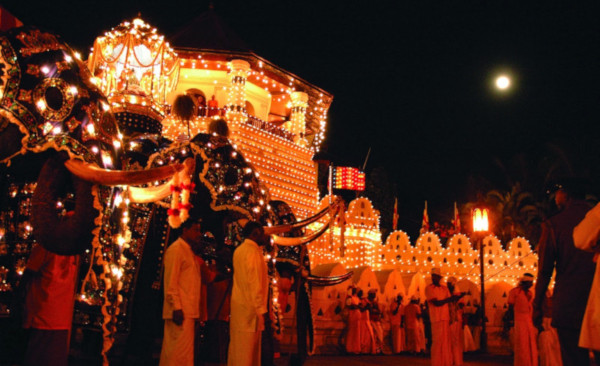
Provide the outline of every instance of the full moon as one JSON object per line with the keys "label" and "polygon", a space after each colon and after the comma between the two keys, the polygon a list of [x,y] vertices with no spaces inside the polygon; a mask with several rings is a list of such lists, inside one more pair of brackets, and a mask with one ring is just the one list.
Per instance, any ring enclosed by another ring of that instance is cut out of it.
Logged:
{"label": "full moon", "polygon": [[507,76],[501,75],[503,76],[499,76],[496,80],[496,86],[498,89],[503,90],[507,89],[510,85],[510,80]]}

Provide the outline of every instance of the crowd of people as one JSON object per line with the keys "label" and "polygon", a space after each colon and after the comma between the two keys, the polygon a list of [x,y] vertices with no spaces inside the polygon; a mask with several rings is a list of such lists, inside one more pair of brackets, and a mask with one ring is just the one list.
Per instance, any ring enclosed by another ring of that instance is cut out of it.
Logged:
{"label": "crowd of people", "polygon": [[[591,209],[578,192],[567,186],[559,186],[555,193],[555,200],[560,212],[544,222],[539,247],[539,261],[537,283],[533,274],[525,273],[508,295],[509,312],[514,322],[512,333],[515,365],[590,365],[591,359],[600,360],[600,269],[594,261],[600,240],[600,204]],[[208,312],[217,318],[229,321],[230,341],[226,343],[229,365],[259,365],[261,361],[261,332],[269,320],[267,309],[268,280],[262,247],[268,241],[261,224],[249,221],[243,228],[244,241],[235,251],[233,257],[234,276],[209,303],[204,287],[215,280],[216,271],[199,256],[202,234],[202,220],[196,217],[183,223],[181,236],[166,250],[164,261],[164,302],[163,307],[164,333],[160,365],[194,365],[194,357],[199,353],[196,341],[198,322],[209,320]],[[376,289],[365,291],[352,285],[348,289],[345,305],[347,323],[345,345],[348,354],[379,354],[389,351],[393,353],[430,354],[432,366],[463,366],[463,352],[477,349],[479,325],[470,323],[465,313],[464,292],[457,291],[457,278],[449,277],[444,282],[440,268],[431,268],[431,282],[424,290],[426,300],[423,305],[414,297],[406,302],[399,293],[386,309],[378,302]],[[32,253],[23,276],[23,300],[25,305],[24,326],[30,330],[29,343],[24,365],[50,364],[67,365],[78,256],[60,256],[37,246]],[[551,297],[549,286],[555,272],[555,284]],[[390,338],[386,339],[384,329],[390,328]],[[474,313],[474,319],[481,319],[481,314]],[[231,298],[223,310],[230,290]]]}
{"label": "crowd of people", "polygon": [[[427,301],[421,305],[417,297],[413,297],[405,303],[402,294],[398,294],[391,303],[388,309],[384,309],[377,301],[377,290],[371,289],[365,298],[363,290],[353,285],[349,286],[346,301],[346,314],[347,324],[345,340],[346,352],[350,354],[379,354],[383,353],[424,355],[430,352],[433,365],[446,365],[443,360],[449,357],[453,360],[447,365],[462,365],[462,352],[476,350],[478,346],[473,338],[471,328],[478,329],[478,322],[471,323],[472,317],[465,316],[462,298],[467,293],[456,291],[456,278],[452,277],[448,278],[444,286],[441,282],[442,276],[439,268],[433,268],[431,277],[432,282],[425,290]],[[384,339],[383,321],[387,321],[389,326],[389,340]]]}

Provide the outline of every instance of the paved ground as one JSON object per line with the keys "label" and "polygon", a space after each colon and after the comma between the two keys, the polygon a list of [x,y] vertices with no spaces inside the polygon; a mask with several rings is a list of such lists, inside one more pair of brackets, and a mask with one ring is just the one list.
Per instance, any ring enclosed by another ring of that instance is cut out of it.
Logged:
{"label": "paved ground", "polygon": [[[417,356],[395,356],[316,356],[310,357],[304,365],[307,366],[333,366],[337,365],[350,366],[383,365],[421,366],[431,366],[431,361],[429,357]],[[465,354],[465,361],[464,366],[477,366],[488,365],[496,366],[513,364],[513,358],[509,355],[493,355],[471,354]]]}

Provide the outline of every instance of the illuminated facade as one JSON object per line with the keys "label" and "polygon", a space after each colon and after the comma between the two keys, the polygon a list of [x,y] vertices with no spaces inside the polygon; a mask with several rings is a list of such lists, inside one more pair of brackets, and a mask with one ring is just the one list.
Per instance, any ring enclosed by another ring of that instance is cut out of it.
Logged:
{"label": "illuminated facade", "polygon": [[[368,266],[374,271],[396,270],[407,275],[419,273],[428,274],[432,267],[440,267],[444,276],[452,276],[479,284],[479,251],[475,249],[468,237],[463,234],[457,234],[449,238],[444,248],[437,234],[430,232],[422,234],[412,245],[409,237],[404,231],[398,230],[389,234],[385,242],[382,241],[379,225],[379,213],[367,198],[361,196],[350,203],[345,214],[344,236],[339,220],[331,235],[326,234],[309,245],[312,266],[316,267],[323,264],[339,263],[349,270]],[[504,250],[498,238],[492,234],[483,238],[486,275],[486,282],[494,283],[505,282],[514,286],[524,272],[537,273],[538,255],[532,251],[530,244],[525,238],[519,237],[513,239]],[[321,202],[321,207],[327,206],[328,200],[327,196]]]}

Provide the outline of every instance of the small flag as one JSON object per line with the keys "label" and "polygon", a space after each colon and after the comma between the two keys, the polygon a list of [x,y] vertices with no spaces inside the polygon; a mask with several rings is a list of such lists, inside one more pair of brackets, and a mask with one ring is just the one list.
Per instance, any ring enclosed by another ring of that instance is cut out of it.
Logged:
{"label": "small flag", "polygon": [[425,201],[425,207],[424,209],[422,223],[421,234],[425,233],[429,231],[429,221],[427,209],[427,201]]}
{"label": "small flag", "polygon": [[396,196],[395,200],[393,216],[393,231],[397,230],[397,225],[399,216],[398,213],[398,207],[397,198]]}
{"label": "small flag", "polygon": [[331,184],[333,189],[342,189],[358,191],[365,191],[365,173],[353,167],[333,167],[333,170],[330,174]]}
{"label": "small flag", "polygon": [[21,26],[24,24],[4,8],[0,5],[0,31],[6,31],[12,28]]}
{"label": "small flag", "polygon": [[454,217],[453,222],[452,222],[454,227],[455,233],[460,233],[461,231],[461,226],[459,213],[456,202],[454,204]]}

